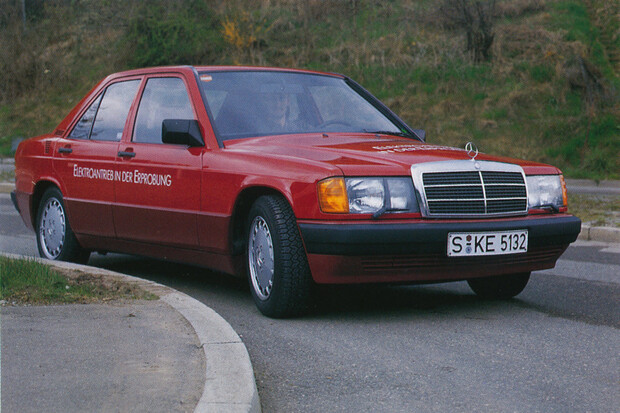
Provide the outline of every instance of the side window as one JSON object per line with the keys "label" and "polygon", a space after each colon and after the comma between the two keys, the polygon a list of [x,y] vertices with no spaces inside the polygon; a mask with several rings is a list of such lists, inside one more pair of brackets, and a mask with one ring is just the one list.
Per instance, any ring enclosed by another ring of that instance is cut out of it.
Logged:
{"label": "side window", "polygon": [[152,78],[147,81],[139,106],[136,119],[133,141],[145,143],[162,143],[162,122],[166,119],[194,119],[194,115],[187,91],[183,81],[179,78]]}
{"label": "side window", "polygon": [[95,140],[116,141],[120,141],[129,110],[135,96],[141,80],[132,80],[117,83],[110,85],[106,90],[101,101],[94,123],[91,134],[91,139]]}
{"label": "side window", "polygon": [[101,100],[101,95],[99,95],[82,116],[68,136],[68,138],[73,139],[88,139],[90,134],[93,122],[94,119]]}

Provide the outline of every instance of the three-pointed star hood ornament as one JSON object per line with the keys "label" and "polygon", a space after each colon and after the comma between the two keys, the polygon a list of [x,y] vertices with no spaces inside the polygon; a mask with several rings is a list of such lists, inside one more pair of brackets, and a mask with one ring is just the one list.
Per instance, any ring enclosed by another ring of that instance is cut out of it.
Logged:
{"label": "three-pointed star hood ornament", "polygon": [[476,162],[475,159],[479,153],[479,151],[476,145],[472,142],[468,142],[465,146],[465,150],[467,154],[471,159],[474,163],[474,165],[476,169],[480,169],[481,167],[480,163]]}
{"label": "three-pointed star hood ornament", "polygon": [[479,151],[476,145],[472,142],[468,142],[465,146],[465,150],[472,160],[475,160],[479,152]]}

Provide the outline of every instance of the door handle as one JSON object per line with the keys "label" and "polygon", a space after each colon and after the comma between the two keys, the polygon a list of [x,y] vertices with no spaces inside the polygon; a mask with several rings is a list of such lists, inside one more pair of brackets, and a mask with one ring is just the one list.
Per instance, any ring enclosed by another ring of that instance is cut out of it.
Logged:
{"label": "door handle", "polygon": [[118,154],[119,157],[125,157],[132,158],[136,156],[136,153],[134,152],[123,151],[119,151]]}
{"label": "door handle", "polygon": [[62,147],[58,149],[58,153],[67,154],[68,154],[72,153],[72,149],[68,147]]}

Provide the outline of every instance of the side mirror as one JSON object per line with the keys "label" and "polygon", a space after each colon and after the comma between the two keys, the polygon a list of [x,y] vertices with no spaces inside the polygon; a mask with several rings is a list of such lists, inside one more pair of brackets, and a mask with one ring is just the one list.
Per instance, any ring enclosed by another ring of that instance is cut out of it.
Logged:
{"label": "side mirror", "polygon": [[421,129],[413,129],[413,132],[424,142],[426,142],[426,134],[425,130]]}
{"label": "side mirror", "polygon": [[204,146],[204,141],[200,131],[198,120],[176,119],[165,119],[162,123],[162,142],[168,144],[186,145],[191,147]]}

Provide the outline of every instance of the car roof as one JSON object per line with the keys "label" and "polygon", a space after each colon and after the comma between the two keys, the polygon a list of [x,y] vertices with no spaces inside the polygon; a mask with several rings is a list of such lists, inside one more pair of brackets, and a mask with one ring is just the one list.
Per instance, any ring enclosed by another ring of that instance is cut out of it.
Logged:
{"label": "car roof", "polygon": [[243,71],[267,71],[280,72],[297,73],[314,74],[344,78],[344,76],[339,74],[301,69],[284,68],[274,67],[248,66],[194,66],[184,65],[182,66],[169,66],[153,67],[134,69],[111,74],[108,78],[113,78],[151,74],[163,73],[184,72],[192,71],[203,72],[226,71],[230,72]]}
{"label": "car roof", "polygon": [[134,77],[152,74],[179,73],[184,73],[188,76],[193,76],[195,72],[218,71],[227,71],[231,72],[240,71],[271,71],[276,72],[299,73],[314,74],[342,78],[346,77],[339,74],[300,69],[296,69],[272,67],[248,66],[200,66],[180,65],[178,66],[166,66],[142,68],[134,69],[110,74],[95,85],[60,123],[55,129],[54,133],[58,135],[63,133],[88,99],[97,90],[111,81],[128,77]]}

